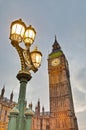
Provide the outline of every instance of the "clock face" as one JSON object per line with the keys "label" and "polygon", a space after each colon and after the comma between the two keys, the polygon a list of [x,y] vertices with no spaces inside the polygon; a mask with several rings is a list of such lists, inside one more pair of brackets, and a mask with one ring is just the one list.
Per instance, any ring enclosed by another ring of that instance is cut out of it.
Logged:
{"label": "clock face", "polygon": [[56,58],[52,60],[51,64],[52,66],[56,66],[60,64],[60,59],[58,58]]}

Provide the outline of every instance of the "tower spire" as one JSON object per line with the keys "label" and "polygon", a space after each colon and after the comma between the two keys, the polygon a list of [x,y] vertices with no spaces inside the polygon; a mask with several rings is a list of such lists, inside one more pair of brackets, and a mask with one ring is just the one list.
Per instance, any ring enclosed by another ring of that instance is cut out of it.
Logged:
{"label": "tower spire", "polygon": [[57,41],[56,34],[55,36],[55,40],[53,45],[51,46],[53,47],[52,52],[54,52],[60,50],[61,48],[58,42]]}

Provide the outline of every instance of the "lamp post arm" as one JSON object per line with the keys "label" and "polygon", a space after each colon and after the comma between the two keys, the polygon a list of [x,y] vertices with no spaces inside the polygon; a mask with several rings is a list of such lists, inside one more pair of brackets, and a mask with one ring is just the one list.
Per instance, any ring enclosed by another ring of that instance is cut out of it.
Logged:
{"label": "lamp post arm", "polygon": [[23,50],[19,45],[17,42],[13,41],[11,43],[16,49],[19,55],[21,64],[21,70],[24,71],[26,66],[25,63],[25,61],[23,55]]}
{"label": "lamp post arm", "polygon": [[25,63],[23,55],[23,50],[20,46],[16,46],[16,49],[19,55],[21,64],[21,70],[24,71],[25,69]]}

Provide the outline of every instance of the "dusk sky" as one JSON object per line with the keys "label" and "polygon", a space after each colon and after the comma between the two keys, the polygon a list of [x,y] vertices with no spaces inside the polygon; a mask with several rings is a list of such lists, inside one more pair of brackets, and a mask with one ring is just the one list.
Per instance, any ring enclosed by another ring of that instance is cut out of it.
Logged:
{"label": "dusk sky", "polygon": [[86,0],[6,0],[0,0],[0,91],[3,87],[4,84],[5,86],[5,97],[9,98],[12,91],[13,89],[14,97],[14,101],[18,100],[19,87],[20,87],[19,81],[15,78],[17,74],[20,69],[20,63],[18,55],[16,51],[12,46],[10,43],[9,35],[10,33],[10,26],[11,22],[21,18],[25,22],[28,27],[30,24],[36,29],[37,33],[35,41],[31,48],[31,50],[37,45],[39,49],[42,53],[43,55],[42,60],[42,64],[37,73],[32,73],[32,79],[27,85],[26,99],[29,105],[30,102],[34,103],[33,104],[33,110],[36,105],[39,98],[40,99],[41,105],[45,107],[45,111],[49,111],[49,89],[48,74],[48,70],[47,61],[48,55],[52,50],[52,43],[53,45],[55,39],[55,35],[57,36],[57,40],[59,43],[68,61],[70,70],[70,75],[71,85],[73,97],[75,111],[78,122],[79,130],[86,130]]}

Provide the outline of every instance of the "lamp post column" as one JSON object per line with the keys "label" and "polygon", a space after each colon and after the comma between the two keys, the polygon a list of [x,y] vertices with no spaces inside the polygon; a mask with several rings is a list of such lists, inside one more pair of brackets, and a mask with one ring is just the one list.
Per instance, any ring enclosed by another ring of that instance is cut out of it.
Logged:
{"label": "lamp post column", "polygon": [[19,114],[18,119],[18,124],[17,128],[19,128],[16,130],[24,130],[25,128],[24,123],[25,125],[24,120],[24,116],[25,104],[25,100],[26,90],[26,86],[27,82],[31,79],[31,75],[30,75],[27,73],[22,72],[17,74],[17,78],[20,82],[20,89],[18,103]]}

